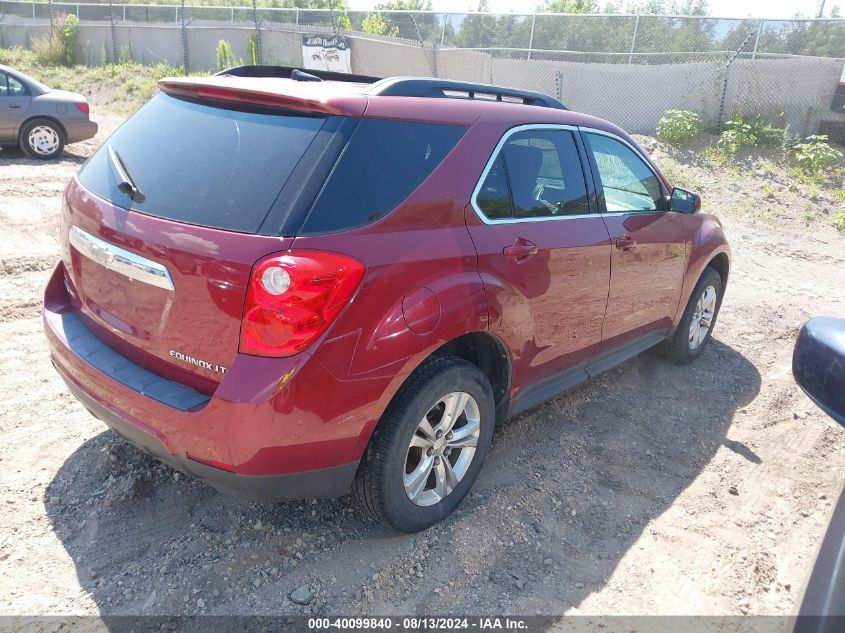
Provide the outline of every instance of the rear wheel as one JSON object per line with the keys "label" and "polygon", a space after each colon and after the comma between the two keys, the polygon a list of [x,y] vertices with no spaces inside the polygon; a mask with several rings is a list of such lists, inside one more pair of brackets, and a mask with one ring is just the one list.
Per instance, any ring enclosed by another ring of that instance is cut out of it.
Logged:
{"label": "rear wheel", "polygon": [[356,475],[353,495],[364,510],[375,519],[398,530],[413,532],[425,529],[449,515],[459,504],[471,487],[477,476],[490,445],[495,415],[492,389],[486,377],[477,367],[460,358],[449,356],[429,360],[411,376],[385,413]]}
{"label": "rear wheel", "polygon": [[685,363],[690,362],[699,356],[711,337],[721,303],[723,290],[722,278],[717,271],[708,267],[704,271],[691,296],[683,316],[672,338],[662,344],[660,351],[666,356],[676,361]]}
{"label": "rear wheel", "polygon": [[47,119],[35,119],[28,122],[22,127],[19,137],[19,144],[22,150],[30,157],[45,160],[53,159],[62,152],[65,144],[64,132],[59,125]]}

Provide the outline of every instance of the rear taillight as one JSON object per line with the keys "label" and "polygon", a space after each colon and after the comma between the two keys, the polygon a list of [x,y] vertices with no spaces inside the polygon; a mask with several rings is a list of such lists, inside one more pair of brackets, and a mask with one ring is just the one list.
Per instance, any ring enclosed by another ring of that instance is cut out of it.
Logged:
{"label": "rear taillight", "polygon": [[90,108],[88,103],[86,102],[77,102],[79,103],[75,103],[75,107],[80,111],[86,114],[90,114]]}
{"label": "rear taillight", "polygon": [[334,253],[317,251],[296,251],[289,254],[271,256],[261,260],[253,267],[248,288],[240,336],[240,353],[278,357],[291,355],[304,349],[325,330],[351,298],[365,272],[364,264],[355,259]]}

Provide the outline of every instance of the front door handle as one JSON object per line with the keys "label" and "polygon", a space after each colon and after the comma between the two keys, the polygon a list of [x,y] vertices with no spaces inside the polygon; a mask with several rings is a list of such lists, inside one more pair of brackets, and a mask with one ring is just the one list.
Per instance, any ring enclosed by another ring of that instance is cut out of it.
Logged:
{"label": "front door handle", "polygon": [[18,104],[9,104],[9,108],[16,109],[20,109],[22,105]]}
{"label": "front door handle", "polygon": [[623,250],[623,252],[628,252],[634,250],[637,244],[636,240],[629,235],[625,235],[625,236],[617,239],[615,243],[616,248]]}
{"label": "front door handle", "polygon": [[517,238],[513,245],[506,246],[503,250],[503,254],[506,258],[513,259],[519,263],[526,261],[538,253],[539,249],[535,244],[523,238]]}

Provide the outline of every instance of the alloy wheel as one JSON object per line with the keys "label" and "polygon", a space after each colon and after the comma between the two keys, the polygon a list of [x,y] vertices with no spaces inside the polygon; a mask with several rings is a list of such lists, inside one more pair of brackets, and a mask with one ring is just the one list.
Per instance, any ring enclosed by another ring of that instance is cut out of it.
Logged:
{"label": "alloy wheel", "polygon": [[404,488],[409,499],[417,506],[430,506],[439,502],[454,490],[466,474],[475,454],[481,431],[480,410],[478,404],[470,394],[463,392],[453,392],[440,399],[421,420],[412,438],[407,452],[404,477]]}
{"label": "alloy wheel", "polygon": [[716,309],[717,295],[715,288],[708,285],[698,299],[695,309],[693,313],[689,331],[689,345],[691,350],[695,350],[702,344],[711,328]]}

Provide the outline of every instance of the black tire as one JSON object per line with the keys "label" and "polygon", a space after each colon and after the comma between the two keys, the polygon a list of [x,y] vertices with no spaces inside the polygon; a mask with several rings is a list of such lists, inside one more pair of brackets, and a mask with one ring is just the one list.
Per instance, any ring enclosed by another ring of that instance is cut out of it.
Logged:
{"label": "black tire", "polygon": [[[66,142],[64,131],[60,125],[48,119],[37,118],[29,121],[22,127],[18,138],[20,149],[30,157],[41,160],[50,160],[62,153]],[[54,134],[57,140],[57,144],[48,154],[41,151],[30,142],[30,133],[35,129],[40,127],[44,128]]]}
{"label": "black tire", "polygon": [[[371,517],[385,525],[401,531],[416,532],[426,529],[451,514],[464,498],[476,479],[490,446],[495,418],[494,396],[488,379],[476,366],[458,357],[447,356],[431,358],[413,373],[394,398],[380,421],[357,472],[353,486],[353,496],[362,509]],[[463,392],[472,396],[478,406],[480,431],[474,454],[457,486],[434,505],[420,506],[412,502],[403,485],[410,445],[420,423],[444,397],[455,392]]]}
{"label": "black tire", "polygon": [[[715,269],[707,267],[702,274],[691,295],[683,316],[673,336],[658,347],[658,351],[664,356],[680,363],[689,363],[696,359],[702,352],[710,340],[717,319],[723,296],[723,284],[720,274]],[[699,300],[707,288],[714,288],[716,295],[715,308],[708,330],[695,347],[691,346],[690,335],[692,322],[695,315]]]}

